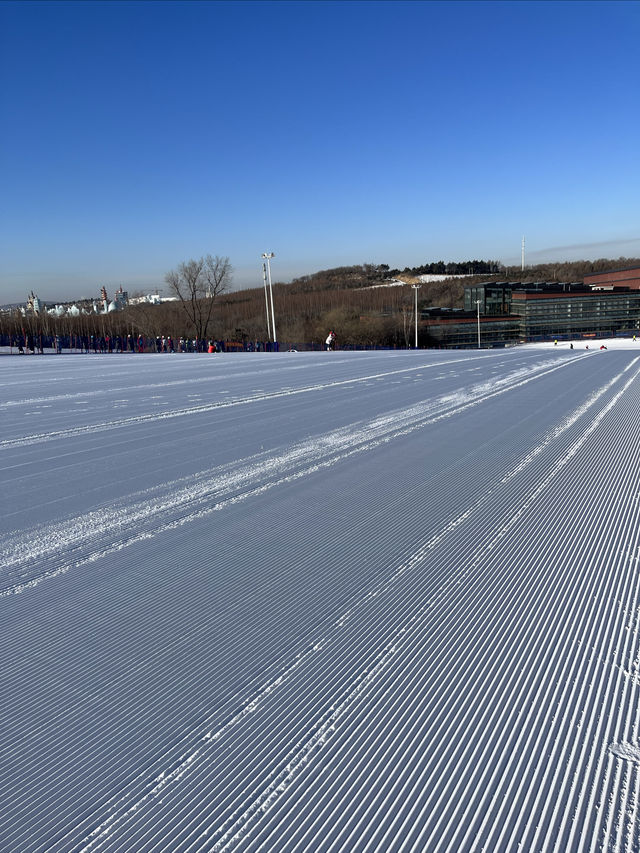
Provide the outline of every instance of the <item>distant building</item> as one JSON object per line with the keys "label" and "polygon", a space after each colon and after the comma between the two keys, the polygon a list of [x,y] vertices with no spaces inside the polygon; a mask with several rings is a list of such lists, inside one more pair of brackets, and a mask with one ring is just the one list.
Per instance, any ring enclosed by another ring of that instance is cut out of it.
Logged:
{"label": "distant building", "polygon": [[448,313],[441,309],[432,309],[421,313],[421,325],[430,344],[451,347],[472,346],[477,343],[479,325],[481,346],[503,346],[520,342],[550,339],[574,339],[638,334],[640,330],[640,268],[586,276],[584,283],[539,282],[535,283],[509,282],[486,282],[465,287],[464,310]]}
{"label": "distant building", "polygon": [[70,305],[58,304],[47,310],[47,313],[52,316],[60,318],[60,317],[67,316],[75,317],[88,313],[74,304]]}
{"label": "distant building", "polygon": [[480,314],[487,315],[500,315],[512,313],[512,302],[516,292],[526,292],[550,295],[586,293],[590,292],[590,288],[581,283],[538,282],[534,283],[508,282],[489,282],[466,286],[464,290],[464,307],[466,311],[477,311],[477,305],[480,304]]}
{"label": "distant building", "polygon": [[622,286],[634,290],[640,290],[640,267],[632,267],[627,269],[589,274],[584,276],[584,284],[593,289],[609,289]]}
{"label": "distant building", "polygon": [[178,296],[162,296],[157,292],[155,293],[132,297],[128,300],[128,304],[134,305],[141,304],[148,304],[157,305],[168,302],[178,301]]}
{"label": "distant building", "polygon": [[41,303],[38,296],[31,291],[27,298],[26,311],[28,313],[39,314],[41,310]]}
{"label": "distant building", "polygon": [[545,292],[525,290],[512,292],[511,315],[520,319],[520,339],[530,341],[553,338],[605,337],[637,333],[640,328],[640,289],[617,288],[613,290],[586,290],[582,292]]}
{"label": "distant building", "polygon": [[147,294],[139,296],[133,297],[130,301],[131,304],[151,304],[156,305],[160,304],[161,300],[160,295],[157,293],[153,294]]}
{"label": "distant building", "polygon": [[109,300],[106,287],[101,286],[100,303],[94,301],[93,306],[93,312],[103,314],[112,313],[124,309],[129,304],[128,293],[123,290],[122,285],[116,293],[113,300]]}
{"label": "distant building", "polygon": [[478,320],[480,327],[481,346],[501,347],[516,344],[520,339],[520,326],[518,318],[507,315],[496,317],[477,316],[477,310],[472,312],[459,309],[429,308],[422,312],[420,327],[426,335],[426,341],[428,346],[441,346],[449,348],[466,348],[478,345]]}

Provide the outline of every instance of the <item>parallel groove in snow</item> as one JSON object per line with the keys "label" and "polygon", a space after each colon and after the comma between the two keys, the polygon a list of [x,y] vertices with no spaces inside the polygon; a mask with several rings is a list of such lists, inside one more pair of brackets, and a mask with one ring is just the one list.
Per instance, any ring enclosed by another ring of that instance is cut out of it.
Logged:
{"label": "parallel groove in snow", "polygon": [[[329,602],[304,603],[313,620],[281,641],[300,582],[299,560],[319,572],[323,559],[302,546],[322,547],[322,531],[299,531],[299,552],[282,552],[272,564],[250,550],[237,578],[231,569],[216,595],[236,612],[215,631],[221,654],[211,658],[207,623],[191,625],[183,638],[165,620],[158,628],[156,648],[130,620],[131,608],[98,610],[105,591],[141,605],[141,613],[165,613],[168,596],[176,601],[176,624],[187,626],[183,583],[190,576],[202,592],[201,616],[216,603],[205,576],[192,570],[207,553],[205,530],[211,508],[178,484],[161,494],[138,541],[121,550],[145,516],[143,502],[124,497],[121,509],[132,514],[111,549],[94,547],[101,537],[78,527],[76,562],[88,568],[76,577],[93,621],[87,627],[73,620],[74,574],[56,570],[72,563],[65,549],[65,521],[41,529],[53,538],[22,557],[9,536],[2,551],[23,575],[24,595],[8,595],[1,603],[16,628],[2,637],[9,679],[19,680],[21,647],[35,651],[42,630],[73,654],[75,694],[59,694],[46,654],[29,662],[37,678],[21,689],[33,726],[50,726],[53,712],[65,738],[46,737],[46,750],[22,756],[21,744],[5,744],[2,754],[35,778],[39,768],[52,778],[57,760],[85,770],[85,786],[79,799],[74,777],[56,780],[56,809],[47,808],[49,792],[8,787],[4,810],[33,816],[0,829],[2,849],[74,851],[330,850],[335,851],[582,850],[637,848],[639,633],[640,427],[637,359],[595,361],[602,378],[568,409],[561,406],[544,435],[493,464],[469,456],[464,467],[448,466],[431,482],[450,489],[433,499],[420,536],[417,513],[401,514],[372,495],[336,494],[330,519],[349,518],[354,529],[338,529],[327,555],[360,554],[361,566],[375,565],[380,542],[358,542],[358,518],[400,544],[412,530],[413,547],[354,582],[357,563],[333,574]],[[583,377],[589,357],[543,364],[490,389],[477,382],[458,397],[370,420],[365,437],[336,432],[319,451],[302,441],[288,458],[252,460],[231,473],[217,516],[238,518],[243,504],[260,507],[250,539],[270,538],[274,524],[287,541],[297,541],[285,519],[269,512],[264,501],[331,474],[333,481],[357,462],[395,459],[420,449],[437,428],[457,429],[503,399],[535,400],[538,386],[567,374]],[[109,575],[109,561],[130,552],[142,559],[155,540],[192,543],[185,572],[158,576],[141,598],[145,567]],[[172,717],[172,692],[152,707],[146,703],[170,662],[180,660],[182,647],[201,683],[185,684],[202,710],[196,726]],[[106,662],[123,660],[118,638],[143,639],[150,656],[82,695],[82,687],[98,669],[99,657],[76,654],[93,630],[106,633],[99,652]],[[125,753],[133,732],[94,732],[84,710],[108,702],[115,691],[125,697],[131,720],[142,719],[147,730],[135,736],[140,755]],[[272,614],[244,612],[243,591],[252,575],[273,606]],[[230,679],[238,685],[211,703],[206,690]],[[119,535],[116,513],[102,512],[106,539]],[[30,607],[42,608],[51,597],[45,621],[30,621]],[[106,569],[94,589],[89,559]],[[389,485],[388,498],[405,507],[400,489]],[[32,560],[53,561],[53,571],[29,566]],[[264,663],[251,665],[264,647]],[[210,658],[220,666],[208,673]]]}
{"label": "parallel groove in snow", "polygon": [[[594,420],[594,424],[597,425],[597,421],[598,423],[597,418],[595,422]],[[582,439],[581,442],[579,443],[582,443]],[[610,405],[612,405],[611,403]],[[538,488],[539,490],[539,487]]]}
{"label": "parallel groove in snow", "polygon": [[441,836],[440,835],[440,837],[441,837]]}
{"label": "parallel groove in snow", "polygon": [[[154,532],[164,528],[160,520],[167,509],[172,517],[185,506],[188,514],[166,522],[170,526],[184,523],[224,507],[228,500],[243,500],[249,496],[295,477],[306,476],[318,466],[335,463],[351,453],[375,448],[380,441],[388,441],[511,390],[560,369],[544,363],[532,376],[529,370],[509,375],[508,380],[472,388],[469,392],[452,396],[446,395],[435,402],[410,408],[404,412],[396,412],[367,424],[358,424],[356,429],[343,429],[293,448],[283,456],[276,456],[263,462],[253,462],[229,473],[212,470],[197,475],[197,486],[182,487],[176,496],[176,484],[171,487],[171,497],[165,502],[161,499],[150,505],[149,495],[132,507],[83,516],[56,528],[32,531],[32,547],[25,550],[23,533],[13,541],[9,539],[0,553],[3,568],[15,570],[60,551],[60,545],[64,543],[66,551],[74,552],[71,543],[83,544],[93,538],[102,538],[107,529],[111,539],[118,528],[136,531],[115,540],[105,552],[97,551],[81,557],[72,564],[63,563],[33,578],[26,577],[0,591],[0,596],[18,593],[46,579],[67,571],[72,567],[105,555],[151,534],[147,531],[138,533],[142,523],[152,516]],[[279,478],[272,483],[264,483],[252,489],[252,483],[274,474]],[[301,464],[311,466],[291,475],[281,474]],[[225,496],[243,488],[234,499]],[[336,455],[325,463],[324,458],[332,454]],[[586,411],[593,401],[584,404]],[[526,465],[530,461],[526,458],[521,464]],[[207,509],[198,509],[203,504]]]}
{"label": "parallel groove in snow", "polygon": [[[341,386],[386,379],[391,376],[425,369],[424,365],[377,373],[366,376],[332,381],[300,388],[289,388],[251,396],[244,396],[212,403],[174,410],[122,418],[105,423],[77,426],[61,430],[28,435],[17,438],[0,440],[0,450],[59,439],[69,438],[86,433],[95,433],[118,428],[127,427],[150,421],[159,421],[196,415],[227,408],[252,404],[289,396],[309,393],[327,389],[334,389]],[[433,366],[439,366],[443,363],[437,363]],[[458,359],[464,361],[469,359]]]}

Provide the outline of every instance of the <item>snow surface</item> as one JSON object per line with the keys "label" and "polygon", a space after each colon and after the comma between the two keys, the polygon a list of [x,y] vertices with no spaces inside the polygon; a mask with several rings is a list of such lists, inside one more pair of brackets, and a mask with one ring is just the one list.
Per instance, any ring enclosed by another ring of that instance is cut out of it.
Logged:
{"label": "snow surface", "polygon": [[615,338],[603,339],[599,338],[587,339],[558,340],[557,344],[552,341],[547,341],[522,345],[519,349],[565,349],[570,348],[570,344],[573,343],[574,350],[599,350],[602,345],[607,349],[626,350],[640,352],[640,331],[635,342],[632,338]]}
{"label": "snow surface", "polygon": [[566,342],[501,350],[203,355],[85,355],[0,357],[2,497],[0,548],[0,667],[2,674],[0,762],[0,851],[107,851],[639,851],[640,529],[640,344],[627,340],[570,349]]}
{"label": "snow surface", "polygon": [[471,274],[452,275],[446,274],[422,274],[418,276],[419,280],[424,283],[428,283],[439,282],[452,279],[457,279],[461,278],[472,277]]}

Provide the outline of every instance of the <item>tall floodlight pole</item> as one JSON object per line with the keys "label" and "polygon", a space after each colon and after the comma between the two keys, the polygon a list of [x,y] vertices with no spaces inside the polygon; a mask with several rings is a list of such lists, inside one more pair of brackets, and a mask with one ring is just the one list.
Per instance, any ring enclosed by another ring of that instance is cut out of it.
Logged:
{"label": "tall floodlight pole", "polygon": [[481,347],[480,330],[480,308],[481,300],[476,300],[477,310],[477,329],[478,349],[482,348]]}
{"label": "tall floodlight pole", "polygon": [[415,322],[415,349],[419,348],[418,347],[418,309],[417,305],[418,295],[418,290],[420,289],[420,285],[412,285],[412,289],[414,289],[415,299],[415,308],[414,312]]}
{"label": "tall floodlight pole", "polygon": [[269,307],[267,287],[267,270],[266,263],[262,263],[263,280],[265,296],[266,313],[267,325],[267,336],[270,340],[271,336],[271,328],[269,312]]}
{"label": "tall floodlight pole", "polygon": [[525,239],[524,234],[522,238],[521,259],[521,270],[524,271],[525,267]]}
{"label": "tall floodlight pole", "polygon": [[276,331],[273,296],[270,267],[270,261],[274,256],[273,251],[268,253],[263,253],[262,258],[266,259],[267,263],[268,280],[269,286],[271,306],[271,317],[273,337],[274,344],[277,342]]}

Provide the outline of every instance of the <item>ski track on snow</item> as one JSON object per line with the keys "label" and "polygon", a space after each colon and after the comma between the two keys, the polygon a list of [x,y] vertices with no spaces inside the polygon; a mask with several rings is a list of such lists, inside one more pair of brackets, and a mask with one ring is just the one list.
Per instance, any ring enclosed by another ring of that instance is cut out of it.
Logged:
{"label": "ski track on snow", "polygon": [[[0,597],[20,593],[37,585],[128,546],[219,511],[229,504],[244,500],[278,486],[309,475],[321,468],[336,464],[350,455],[374,449],[382,442],[387,442],[445,418],[568,366],[572,362],[543,362],[534,372],[529,368],[519,370],[496,382],[483,383],[467,391],[461,391],[376,418],[370,422],[339,429],[295,446],[266,460],[249,461],[230,470],[208,469],[196,475],[188,485],[174,482],[160,488],[167,493],[156,499],[148,491],[132,504],[130,497],[124,502],[82,515],[69,521],[33,529],[28,536],[26,545],[24,533],[6,536],[0,546],[0,575],[17,575],[16,581],[0,589]],[[35,576],[29,576],[34,567],[42,561],[60,554],[64,557],[62,564],[53,566]],[[87,555],[81,549],[105,539],[110,542],[107,548],[98,548]]]}
{"label": "ski track on snow", "polygon": [[[116,790],[108,790],[93,812],[61,824],[52,847],[16,830],[11,837],[37,844],[32,850],[77,853],[148,851],[254,851],[350,853],[453,853],[530,851],[640,853],[640,542],[639,357],[606,377],[507,465],[498,462],[483,491],[468,490],[464,502],[448,504],[430,533],[368,585],[362,585],[330,615],[311,625],[297,647],[286,649],[228,701],[223,715],[216,706]],[[551,359],[266,453],[207,469],[62,521],[13,532],[0,539],[0,598],[28,606],[30,590],[144,540],[151,539],[391,443],[515,391],[572,370],[591,354],[562,361]],[[421,366],[296,388],[0,442],[5,449],[287,396],[372,381],[426,368]]]}
{"label": "ski track on snow", "polygon": [[[424,365],[377,373],[362,377],[353,377],[346,379],[316,384],[301,388],[288,388],[247,397],[243,397],[169,411],[158,412],[118,419],[98,424],[82,425],[66,429],[28,435],[17,438],[0,440],[0,450],[37,444],[58,439],[63,439],[85,434],[93,434],[143,423],[161,421],[207,413],[228,408],[253,404],[284,397],[289,397],[336,388],[342,386],[364,383],[441,366],[447,366],[463,361],[476,360],[469,358],[440,362],[429,365]],[[526,374],[530,369],[524,368],[513,375]],[[558,365],[556,361],[550,361],[546,363]],[[567,361],[565,365],[573,362]],[[583,358],[589,356],[577,356]]]}
{"label": "ski track on snow", "polygon": [[[196,839],[196,845],[206,839],[208,849],[220,853],[233,850],[265,815],[330,739],[341,718],[384,670],[414,631],[418,630],[426,617],[448,599],[452,591],[479,567],[567,466],[640,374],[638,370],[593,418],[567,451],[523,499],[521,504],[496,531],[493,539],[476,550],[470,563],[463,573],[454,576],[438,593],[412,614],[407,621],[396,627],[384,647],[375,652],[375,665],[358,673],[340,697],[336,697],[324,717],[314,722],[306,736],[295,744],[281,766],[272,769],[261,786],[219,826],[207,826]],[[166,793],[168,787],[182,779],[207,757],[207,750],[253,713],[293,676],[308,658],[323,651],[333,638],[328,635],[314,639],[275,679],[261,687],[246,705],[242,706],[229,722],[219,729],[199,734],[199,747],[181,758],[177,766],[159,773],[145,792],[132,803],[126,792],[119,795],[111,807],[109,816],[85,838],[80,849],[84,853],[99,849],[103,843],[111,839],[116,830],[138,815],[141,809]],[[525,470],[551,440],[548,436],[493,488],[426,542],[407,560],[396,568],[389,578],[354,604],[334,621],[332,629],[337,631],[357,615],[357,611],[373,599],[390,593],[399,578],[417,568],[446,537],[492,501],[502,484]],[[586,414],[609,391],[624,378],[628,367],[601,388],[550,434],[555,440]],[[640,750],[619,745],[611,748],[612,754],[640,763]]]}
{"label": "ski track on snow", "polygon": [[[161,382],[142,383],[68,393],[34,397],[19,398],[3,401],[2,406],[8,408],[45,403],[66,402],[104,397],[105,392],[109,394],[129,394],[140,390],[148,391],[178,387],[207,385],[211,383],[220,384],[228,380],[227,374],[221,372],[213,374],[202,374],[198,376],[173,380],[167,379]],[[282,366],[260,370],[260,378],[272,375],[280,377],[282,373]],[[243,371],[234,372],[234,379],[255,378],[255,371]],[[304,365],[296,365],[288,364],[287,371],[297,372],[305,369]],[[326,364],[322,366],[325,370],[330,365]],[[4,387],[4,383],[0,383],[0,388]]]}

